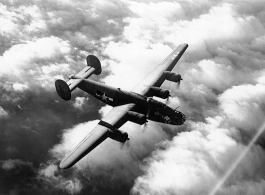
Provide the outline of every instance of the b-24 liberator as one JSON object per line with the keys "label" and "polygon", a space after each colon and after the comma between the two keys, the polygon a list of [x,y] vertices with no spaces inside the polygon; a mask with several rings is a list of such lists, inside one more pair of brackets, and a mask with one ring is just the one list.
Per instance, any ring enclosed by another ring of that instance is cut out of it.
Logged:
{"label": "b-24 liberator", "polygon": [[59,167],[64,169],[72,166],[96,147],[106,139],[110,138],[119,142],[124,143],[130,139],[128,133],[121,130],[119,128],[128,121],[143,125],[149,120],[172,125],[181,125],[185,122],[186,118],[184,114],[176,109],[171,108],[165,104],[151,97],[154,96],[160,98],[167,99],[170,95],[169,91],[161,88],[160,87],[165,80],[178,83],[182,80],[181,75],[171,72],[174,67],[187,48],[189,44],[182,44],[175,49],[157,66],[141,81],[130,91],[112,87],[105,84],[88,79],[92,74],[99,75],[101,72],[101,64],[98,58],[94,55],[90,55],[86,57],[87,66],[77,74],[69,77],[67,82],[59,79],[55,81],[56,91],[61,98],[67,101],[71,99],[71,92],[77,87],[103,102],[113,107],[111,111],[105,116],[101,120],[92,130],[60,163]]}

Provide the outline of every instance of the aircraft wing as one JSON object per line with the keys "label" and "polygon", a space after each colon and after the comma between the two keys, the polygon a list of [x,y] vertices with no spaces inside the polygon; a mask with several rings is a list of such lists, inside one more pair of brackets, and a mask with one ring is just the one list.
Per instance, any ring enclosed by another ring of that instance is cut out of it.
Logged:
{"label": "aircraft wing", "polygon": [[165,80],[164,73],[164,71],[171,71],[179,60],[187,48],[188,46],[189,45],[185,43],[180,45],[169,54],[156,68],[147,75],[147,77],[146,77],[131,90],[134,92],[142,95],[149,96],[150,88],[152,86],[156,87],[160,87]]}
{"label": "aircraft wing", "polygon": [[72,166],[82,158],[96,147],[101,143],[107,138],[109,137],[110,131],[112,131],[112,128],[117,129],[121,127],[124,123],[128,121],[126,113],[135,107],[135,104],[125,104],[127,105],[118,106],[113,108],[92,130],[74,149],[74,150],[64,158],[61,162],[59,166],[64,169],[68,168]]}

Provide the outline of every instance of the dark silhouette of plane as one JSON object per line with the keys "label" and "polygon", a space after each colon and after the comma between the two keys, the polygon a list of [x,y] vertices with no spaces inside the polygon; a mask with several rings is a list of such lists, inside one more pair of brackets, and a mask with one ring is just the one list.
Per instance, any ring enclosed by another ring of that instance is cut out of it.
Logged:
{"label": "dark silhouette of plane", "polygon": [[159,88],[165,80],[167,80],[178,83],[182,80],[181,75],[170,72],[174,67],[187,48],[189,44],[183,44],[174,50],[139,83],[130,91],[123,90],[119,88],[115,88],[98,82],[86,79],[93,74],[99,75],[101,72],[101,64],[99,60],[96,56],[92,55],[87,56],[87,67],[74,76],[70,76],[68,81],[56,80],[55,85],[57,93],[63,100],[71,100],[71,92],[77,87],[105,103],[113,107],[112,109],[94,128],[76,147],[72,152],[61,161],[60,168],[69,168],[91,151],[107,138],[111,138],[124,144],[129,139],[127,133],[118,129],[124,124],[129,121],[142,125],[148,120],[175,125],[182,125],[186,119],[185,115],[176,109],[171,108],[165,104],[152,98],[154,96],[165,99],[170,96],[169,91]]}

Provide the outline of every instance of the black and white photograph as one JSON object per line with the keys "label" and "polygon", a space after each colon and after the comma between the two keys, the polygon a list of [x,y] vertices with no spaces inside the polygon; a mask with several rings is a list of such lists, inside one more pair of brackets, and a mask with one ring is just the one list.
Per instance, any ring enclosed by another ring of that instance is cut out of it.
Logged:
{"label": "black and white photograph", "polygon": [[123,0],[0,0],[0,195],[265,195],[265,2],[261,0]]}

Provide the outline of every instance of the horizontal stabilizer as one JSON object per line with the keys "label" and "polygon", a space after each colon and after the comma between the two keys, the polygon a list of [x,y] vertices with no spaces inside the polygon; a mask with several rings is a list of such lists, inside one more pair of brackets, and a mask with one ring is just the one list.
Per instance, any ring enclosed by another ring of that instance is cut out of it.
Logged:
{"label": "horizontal stabilizer", "polygon": [[78,73],[78,74],[71,76],[67,82],[64,81],[59,79],[55,81],[55,85],[57,93],[62,99],[66,100],[70,100],[71,98],[71,93],[78,85],[83,79],[87,79],[89,77],[93,74],[99,75],[101,72],[101,64],[99,60],[96,56],[92,55],[88,55],[86,59],[87,63],[87,66]]}

